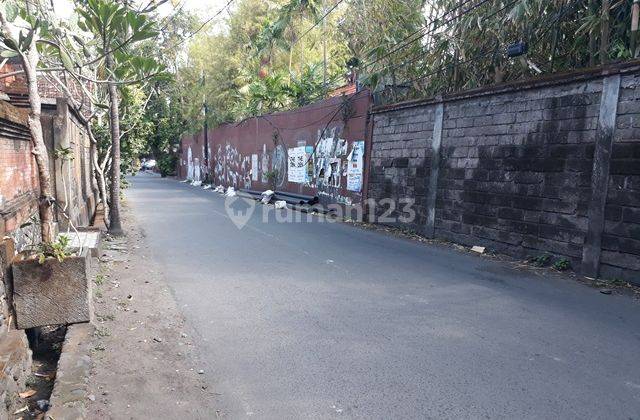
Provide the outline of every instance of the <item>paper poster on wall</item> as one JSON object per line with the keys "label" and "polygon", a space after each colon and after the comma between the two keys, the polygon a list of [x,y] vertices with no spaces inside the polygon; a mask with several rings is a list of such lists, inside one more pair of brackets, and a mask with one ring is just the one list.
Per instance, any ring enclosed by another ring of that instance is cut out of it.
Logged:
{"label": "paper poster on wall", "polygon": [[348,157],[347,178],[347,190],[356,192],[360,192],[362,189],[362,184],[364,160],[364,141],[357,141],[352,144],[352,149]]}
{"label": "paper poster on wall", "polygon": [[288,181],[296,183],[304,183],[306,180],[306,157],[305,146],[300,146],[302,147],[297,147],[288,149]]}
{"label": "paper poster on wall", "polygon": [[306,177],[305,182],[309,183],[313,180],[314,176],[314,146],[305,146],[305,151],[306,173]]}
{"label": "paper poster on wall", "polygon": [[258,181],[258,155],[256,154],[252,154],[251,159],[251,177],[252,181]]}

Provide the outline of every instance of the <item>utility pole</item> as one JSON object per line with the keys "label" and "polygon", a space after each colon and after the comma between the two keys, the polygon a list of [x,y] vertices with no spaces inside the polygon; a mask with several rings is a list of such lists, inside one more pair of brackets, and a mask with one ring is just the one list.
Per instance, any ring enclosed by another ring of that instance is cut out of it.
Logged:
{"label": "utility pole", "polygon": [[[323,32],[322,36],[323,40],[323,89],[324,97],[326,97],[328,88],[327,83],[327,55],[326,32],[326,17],[322,19],[322,24]],[[323,0],[322,3],[322,11],[323,17],[326,13],[325,6],[325,1]]]}
{"label": "utility pole", "polygon": [[204,165],[205,167],[204,182],[208,184],[209,178],[209,170],[210,172],[209,163],[209,153],[208,130],[208,107],[206,98],[205,75],[203,70],[202,75],[203,98],[204,118]]}

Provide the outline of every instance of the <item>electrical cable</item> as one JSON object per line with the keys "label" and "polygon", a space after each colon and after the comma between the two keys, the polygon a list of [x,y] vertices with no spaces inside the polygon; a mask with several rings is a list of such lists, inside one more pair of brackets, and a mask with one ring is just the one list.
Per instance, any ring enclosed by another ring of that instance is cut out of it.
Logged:
{"label": "electrical cable", "polygon": [[290,47],[291,48],[296,45],[299,41],[316,27],[345,0],[338,0],[328,11],[324,13],[324,15],[309,28],[299,37],[296,40]]}
{"label": "electrical cable", "polygon": [[472,0],[465,0],[464,2],[457,6],[448,10],[439,17],[432,20],[427,26],[423,26],[407,36],[399,42],[389,51],[382,56],[370,62],[366,63],[362,66],[359,67],[362,69],[368,67],[405,48],[445,25],[471,12],[490,0],[481,0],[476,4],[467,9],[461,13],[448,19],[448,20],[442,22],[418,37],[410,41],[406,41],[410,38],[429,28],[430,25],[435,23],[449,14],[468,3]]}
{"label": "electrical cable", "polygon": [[171,48],[175,48],[181,45],[186,41],[196,35],[208,24],[216,18],[228,8],[235,0],[229,0],[226,4],[212,16],[206,20],[201,24],[197,30],[186,36]]}
{"label": "electrical cable", "polygon": [[[417,54],[399,64],[391,65],[383,67],[379,70],[386,70],[393,71],[399,68],[403,67],[407,65],[415,62],[422,58],[422,51]],[[520,0],[512,0],[511,2],[506,4],[502,7],[486,16],[482,17],[482,19],[489,19],[493,17],[502,12],[513,5]]]}

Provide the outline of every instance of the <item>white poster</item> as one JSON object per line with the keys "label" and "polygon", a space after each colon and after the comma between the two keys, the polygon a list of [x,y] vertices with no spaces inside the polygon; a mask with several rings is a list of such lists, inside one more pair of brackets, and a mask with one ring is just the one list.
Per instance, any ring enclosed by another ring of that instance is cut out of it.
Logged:
{"label": "white poster", "polygon": [[353,143],[351,152],[348,157],[347,178],[347,190],[351,191],[360,192],[362,189],[363,167],[364,163],[364,141],[357,141]]}
{"label": "white poster", "polygon": [[305,146],[300,146],[302,147],[297,147],[288,149],[288,181],[296,183],[304,183],[306,180],[306,159]]}
{"label": "white poster", "polygon": [[258,181],[258,155],[256,154],[252,154],[251,159],[251,177],[252,181]]}

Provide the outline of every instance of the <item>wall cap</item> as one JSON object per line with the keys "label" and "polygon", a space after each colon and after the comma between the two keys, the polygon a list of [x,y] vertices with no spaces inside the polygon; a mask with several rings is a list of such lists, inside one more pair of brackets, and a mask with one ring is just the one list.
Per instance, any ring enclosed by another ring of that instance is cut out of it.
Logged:
{"label": "wall cap", "polygon": [[640,71],[640,60],[633,60],[624,62],[554,74],[547,75],[540,77],[531,78],[478,88],[442,96],[423,98],[386,105],[374,106],[371,111],[372,114],[376,114],[440,103],[444,103],[477,97],[507,93],[520,90],[527,90],[583,81],[594,79],[616,74],[623,74],[632,73]]}

